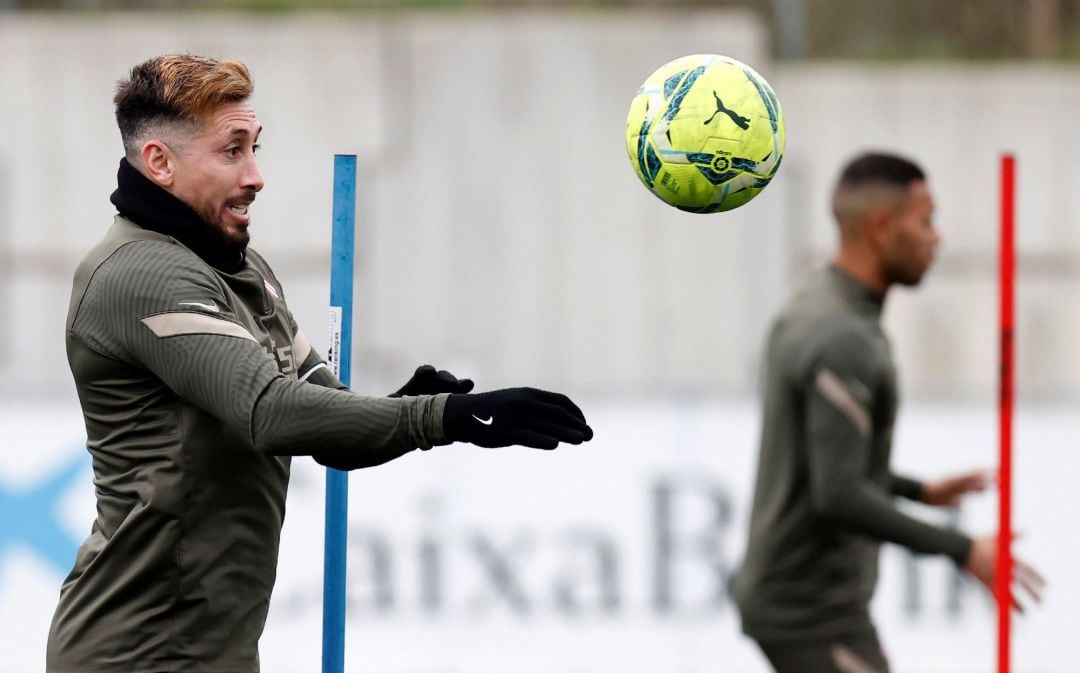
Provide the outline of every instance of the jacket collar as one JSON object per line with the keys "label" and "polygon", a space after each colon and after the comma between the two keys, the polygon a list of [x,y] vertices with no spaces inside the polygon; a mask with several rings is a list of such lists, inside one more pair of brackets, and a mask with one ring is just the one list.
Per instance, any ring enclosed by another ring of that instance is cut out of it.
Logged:
{"label": "jacket collar", "polygon": [[829,264],[828,273],[839,292],[847,301],[863,313],[879,318],[883,310],[885,299],[885,294],[874,291],[834,264]]}

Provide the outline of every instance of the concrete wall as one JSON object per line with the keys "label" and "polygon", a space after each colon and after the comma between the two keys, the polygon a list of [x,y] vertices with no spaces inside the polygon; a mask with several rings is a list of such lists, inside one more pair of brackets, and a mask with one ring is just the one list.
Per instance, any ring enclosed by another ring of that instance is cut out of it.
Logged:
{"label": "concrete wall", "polygon": [[[264,125],[262,161],[267,186],[256,205],[253,243],[275,265],[297,316],[313,339],[322,343],[327,291],[331,155],[336,151],[360,154],[358,282],[354,387],[367,391],[388,390],[417,364],[428,361],[466,371],[486,387],[529,382],[605,395],[751,391],[755,385],[762,335],[774,310],[801,274],[827,257],[833,243],[826,198],[839,165],[853,152],[869,145],[902,150],[921,159],[934,181],[946,243],[940,263],[922,290],[892,297],[888,314],[908,392],[991,395],[996,374],[996,153],[1005,148],[1019,153],[1021,213],[1020,394],[1040,396],[1080,395],[1080,303],[1067,301],[1080,290],[1080,230],[1076,222],[1076,136],[1067,132],[1080,92],[1080,72],[1047,66],[922,66],[780,65],[766,61],[761,26],[747,13],[583,12],[406,14],[381,16],[111,15],[84,17],[0,15],[0,252],[0,309],[8,318],[7,338],[0,340],[0,395],[72,394],[61,340],[72,269],[107,226],[119,144],[110,102],[113,83],[140,59],[171,50],[244,58],[255,72],[255,106]],[[778,177],[762,197],[736,212],[694,217],[662,205],[638,183],[624,153],[624,120],[631,96],[649,71],[673,57],[694,52],[722,52],[750,62],[775,86],[788,119],[788,154]]]}

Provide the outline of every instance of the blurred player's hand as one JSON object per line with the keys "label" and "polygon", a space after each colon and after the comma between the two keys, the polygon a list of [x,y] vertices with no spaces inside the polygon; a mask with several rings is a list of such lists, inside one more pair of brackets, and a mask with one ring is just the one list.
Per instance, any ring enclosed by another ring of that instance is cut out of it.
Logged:
{"label": "blurred player's hand", "polygon": [[[997,552],[997,535],[988,535],[974,539],[965,569],[993,593]],[[1024,603],[1028,598],[1041,603],[1042,592],[1045,586],[1045,580],[1033,567],[1014,557],[1012,571],[1013,585],[1010,589],[1010,598],[1013,608],[1022,614],[1025,609]],[[1024,601],[1017,595],[1016,584],[1024,591]]]}
{"label": "blurred player's hand", "polygon": [[489,448],[518,445],[542,449],[553,449],[561,442],[579,444],[592,438],[593,433],[580,409],[566,395],[530,388],[512,388],[477,394],[453,394],[447,399],[443,419],[444,431],[448,439],[470,443]]}
{"label": "blurred player's hand", "polygon": [[436,370],[432,365],[422,365],[416,369],[412,377],[397,391],[389,396],[392,397],[431,395],[446,393],[469,393],[473,388],[475,383],[470,379],[459,379],[446,370]]}
{"label": "blurred player's hand", "polygon": [[962,497],[968,493],[984,491],[996,482],[996,470],[979,470],[954,476],[937,481],[924,484],[922,492],[922,502],[931,505],[952,507],[958,505]]}

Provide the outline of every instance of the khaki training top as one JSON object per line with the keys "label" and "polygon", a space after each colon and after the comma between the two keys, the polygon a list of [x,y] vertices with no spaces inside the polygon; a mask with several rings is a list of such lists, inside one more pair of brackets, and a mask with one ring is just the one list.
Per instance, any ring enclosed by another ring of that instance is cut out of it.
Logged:
{"label": "khaki training top", "polygon": [[963,534],[921,522],[895,509],[893,495],[917,499],[922,485],[891,473],[889,465],[898,394],[890,343],[880,327],[883,299],[833,266],[815,273],[794,295],[774,323],[767,346],[762,435],[748,547],[733,588],[746,634],[765,641],[823,638],[872,630],[868,608],[877,580],[879,542],[891,541],[917,552],[946,554],[959,564],[965,563],[972,542]]}
{"label": "khaki training top", "polygon": [[441,420],[446,397],[368,398],[342,390],[292,319],[278,281],[260,256],[249,249],[245,266],[233,275],[213,268],[174,238],[146,230],[119,216],[105,238],[86,256],[76,273],[67,323],[67,353],[85,418],[97,500],[97,517],[62,588],[49,636],[46,665],[49,673],[200,671],[254,673],[259,669],[257,643],[264,625],[273,584],[292,455],[320,454],[322,458],[362,464],[445,443]]}

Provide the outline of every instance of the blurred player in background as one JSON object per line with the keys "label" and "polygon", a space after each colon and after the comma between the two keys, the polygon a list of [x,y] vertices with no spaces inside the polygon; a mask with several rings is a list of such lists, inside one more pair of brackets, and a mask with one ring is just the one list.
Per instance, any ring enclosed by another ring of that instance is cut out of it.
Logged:
{"label": "blurred player in background", "polygon": [[67,353],[85,419],[94,472],[98,516],[61,590],[47,645],[48,673],[195,671],[254,673],[259,669],[258,648],[274,582],[291,456],[312,455],[323,464],[344,470],[377,465],[412,451],[462,441],[488,447],[520,445],[553,450],[559,442],[580,443],[593,437],[580,409],[565,396],[524,387],[469,395],[472,383],[425,366],[393,397],[364,397],[344,390],[306,339],[286,305],[281,285],[263,258],[248,246],[249,211],[264,183],[255,158],[261,127],[248,100],[254,88],[244,64],[192,56],[167,56],[141,63],[119,85],[114,101],[125,152],[111,199],[119,212],[112,227],[76,270],[66,332]]}
{"label": "blurred player in background", "polygon": [[[832,264],[812,275],[794,295],[774,323],[767,346],[762,437],[746,557],[733,586],[745,633],[756,640],[778,673],[885,673],[889,668],[870,617],[869,605],[876,583],[880,542],[894,542],[922,554],[944,554],[986,586],[992,588],[996,551],[996,536],[975,538],[911,518],[895,507],[894,495],[936,506],[954,506],[964,494],[988,488],[993,476],[981,471],[926,484],[892,473],[889,465],[898,394],[890,344],[879,323],[885,298],[892,284],[917,285],[931,264],[940,238],[933,225],[933,200],[923,170],[904,158],[883,154],[863,154],[846,165],[834,191],[832,204],[840,235],[839,250]],[[1015,562],[1015,579],[1038,600],[1042,579],[1026,564]]]}

